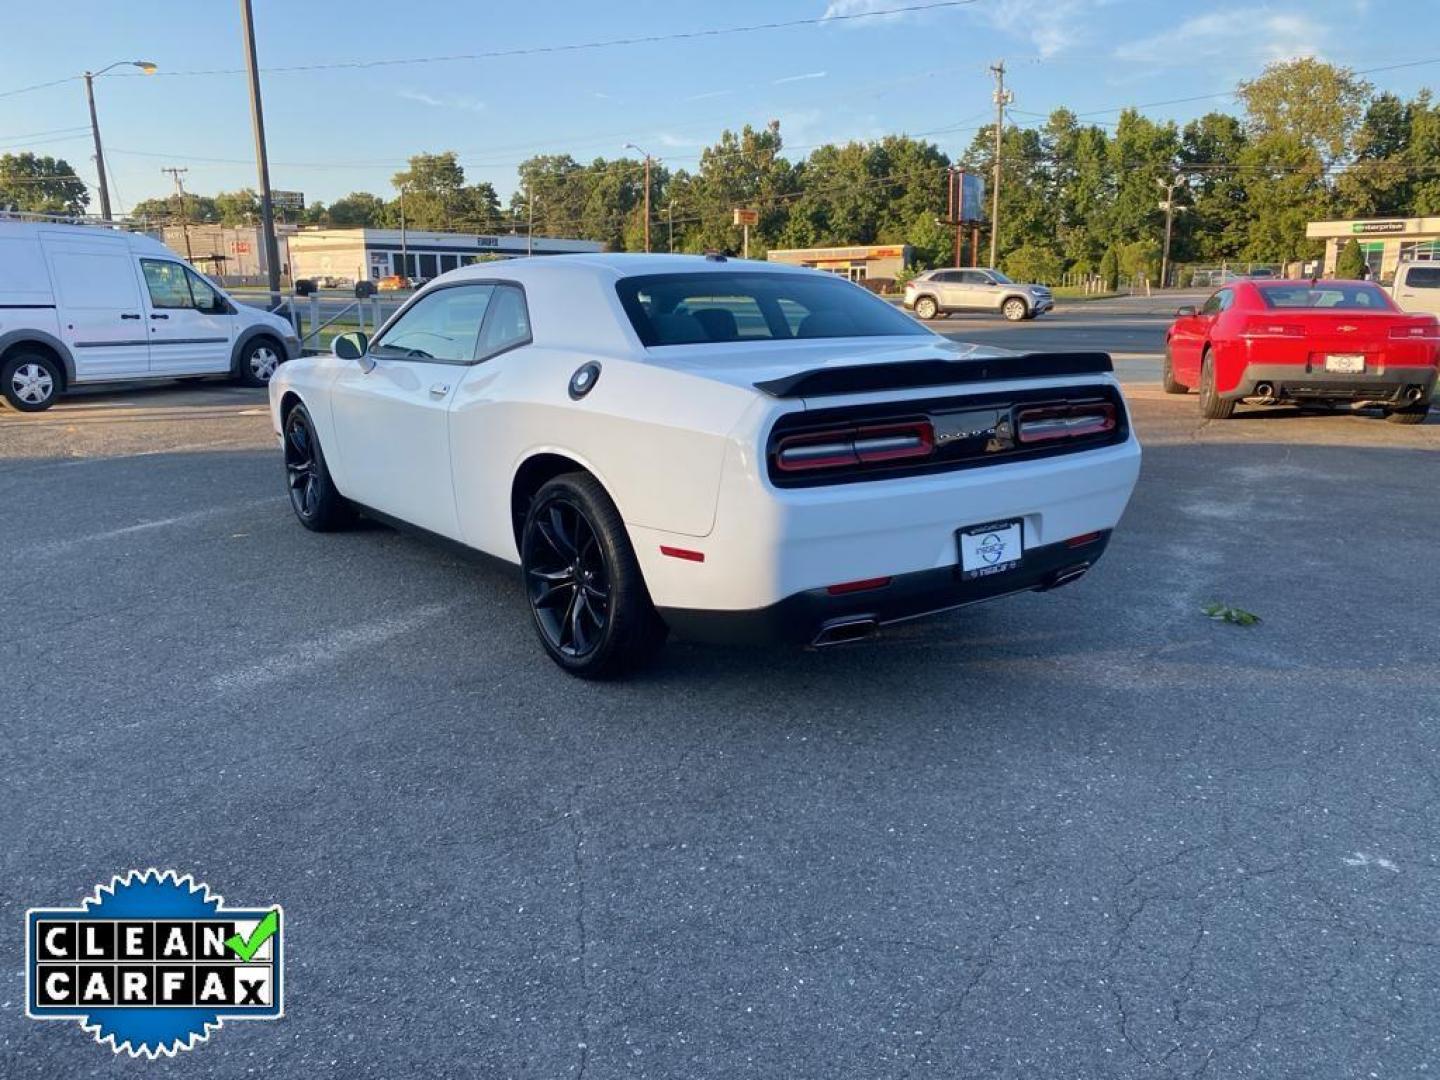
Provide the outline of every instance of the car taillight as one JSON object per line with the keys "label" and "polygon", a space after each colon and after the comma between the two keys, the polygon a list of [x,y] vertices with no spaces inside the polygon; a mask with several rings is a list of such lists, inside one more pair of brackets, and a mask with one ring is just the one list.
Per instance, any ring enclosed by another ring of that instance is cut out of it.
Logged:
{"label": "car taillight", "polygon": [[908,421],[891,424],[843,428],[788,436],[780,440],[775,452],[775,465],[781,471],[794,472],[890,462],[931,456],[934,448],[933,427],[928,421]]}
{"label": "car taillight", "polygon": [[1440,321],[1429,324],[1416,324],[1391,327],[1390,337],[1394,339],[1412,340],[1421,339],[1427,340],[1440,338]]}
{"label": "car taillight", "polygon": [[1018,441],[1023,444],[1032,444],[1050,441],[1091,436],[1114,431],[1117,425],[1116,407],[1109,403],[1046,406],[1020,410],[1016,417],[1016,433]]}
{"label": "car taillight", "polygon": [[1265,318],[1253,319],[1248,320],[1240,335],[1248,338],[1267,337],[1300,338],[1305,336],[1305,331],[1303,326],[1296,324],[1288,324]]}

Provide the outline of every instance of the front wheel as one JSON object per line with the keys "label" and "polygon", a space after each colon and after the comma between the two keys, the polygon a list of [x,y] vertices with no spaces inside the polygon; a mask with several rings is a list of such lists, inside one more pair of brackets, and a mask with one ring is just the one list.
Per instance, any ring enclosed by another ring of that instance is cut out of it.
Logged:
{"label": "front wheel", "polygon": [[239,367],[239,380],[243,385],[253,387],[263,387],[268,385],[275,371],[284,358],[282,348],[270,338],[258,338],[245,346]]}
{"label": "front wheel", "polygon": [[63,379],[58,366],[50,356],[37,352],[19,352],[3,365],[3,396],[13,408],[25,412],[38,412],[48,409],[54,404]]}
{"label": "front wheel", "polygon": [[1235,400],[1222,398],[1217,391],[1213,357],[1208,350],[1203,357],[1200,385],[1200,406],[1202,417],[1215,420],[1232,418],[1235,406]]}
{"label": "front wheel", "polygon": [[632,546],[618,510],[598,482],[586,473],[569,473],[546,482],[531,502],[521,534],[521,564],[535,628],[548,655],[567,672],[583,678],[607,678],[633,671],[654,658],[668,631],[652,605]]}
{"label": "front wheel", "polygon": [[1190,388],[1176,379],[1173,370],[1173,360],[1170,347],[1168,343],[1163,356],[1162,367],[1162,388],[1165,393],[1177,395],[1187,394]]}
{"label": "front wheel", "polygon": [[304,405],[296,404],[286,416],[284,424],[284,455],[289,499],[295,515],[306,528],[319,532],[331,531],[341,527],[353,520],[354,512],[350,504],[336,489],[330,476],[312,420]]}
{"label": "front wheel", "polygon": [[1386,410],[1385,419],[1392,423],[1408,425],[1414,425],[1424,423],[1430,411],[1430,403],[1427,402],[1398,409]]}
{"label": "front wheel", "polygon": [[919,299],[915,305],[916,314],[920,319],[928,321],[937,318],[939,311],[936,301],[931,297],[926,296]]}
{"label": "front wheel", "polygon": [[1029,310],[1025,301],[1016,296],[1006,300],[1002,306],[1002,313],[1007,320],[1014,322],[1022,321],[1028,316]]}

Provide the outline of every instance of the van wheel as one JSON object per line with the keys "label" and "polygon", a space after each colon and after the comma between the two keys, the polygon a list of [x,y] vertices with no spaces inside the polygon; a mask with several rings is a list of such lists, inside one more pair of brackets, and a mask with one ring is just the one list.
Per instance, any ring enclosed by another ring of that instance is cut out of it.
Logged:
{"label": "van wheel", "polygon": [[1235,406],[1235,400],[1220,397],[1217,393],[1213,358],[1208,349],[1203,356],[1200,386],[1200,407],[1202,417],[1206,419],[1228,419],[1232,417]]}
{"label": "van wheel", "polygon": [[267,386],[276,369],[285,356],[282,347],[272,339],[265,337],[258,337],[246,345],[239,366],[239,380],[244,386],[261,387]]}
{"label": "van wheel", "polygon": [[1006,300],[1002,307],[1002,313],[1007,320],[1014,322],[1023,321],[1028,315],[1029,311],[1028,306],[1024,300],[1018,297],[1013,297]]}
{"label": "van wheel", "polygon": [[920,319],[928,321],[937,318],[939,311],[937,304],[933,297],[925,296],[916,301],[915,308],[916,314]]}
{"label": "van wheel", "polygon": [[63,383],[63,376],[57,363],[49,355],[34,351],[21,351],[12,355],[3,367],[3,392],[6,400],[15,409],[25,412],[41,412],[52,406]]}
{"label": "van wheel", "polygon": [[668,632],[654,608],[620,514],[600,484],[587,473],[567,473],[549,481],[537,492],[527,512],[521,535],[521,565],[536,632],[548,655],[567,673],[590,679],[615,677],[635,670],[655,658]]}

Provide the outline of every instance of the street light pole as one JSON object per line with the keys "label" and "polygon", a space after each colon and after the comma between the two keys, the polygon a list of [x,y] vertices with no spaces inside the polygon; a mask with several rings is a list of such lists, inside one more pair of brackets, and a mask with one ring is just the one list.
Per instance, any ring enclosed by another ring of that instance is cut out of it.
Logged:
{"label": "street light pole", "polygon": [[117,61],[95,72],[85,71],[83,75],[91,124],[99,186],[102,219],[108,222],[112,220],[112,214],[107,177],[93,89],[94,78],[105,73],[118,66],[126,65],[139,67],[146,75],[153,74],[157,69],[157,65],[149,61]]}
{"label": "street light pole", "polygon": [[281,302],[278,245],[275,232],[274,212],[268,165],[262,103],[251,0],[240,0],[244,41],[251,94],[252,124],[254,132],[261,207],[263,242],[266,257],[272,310],[277,309]]}
{"label": "street light pole", "polygon": [[990,266],[993,270],[998,264],[999,203],[1001,178],[1001,157],[1005,107],[1013,98],[1013,93],[1006,91],[1004,86],[1005,66],[1003,60],[989,68],[996,78],[994,97],[996,108],[996,118],[994,138],[994,161],[992,185],[992,203],[990,253]]}

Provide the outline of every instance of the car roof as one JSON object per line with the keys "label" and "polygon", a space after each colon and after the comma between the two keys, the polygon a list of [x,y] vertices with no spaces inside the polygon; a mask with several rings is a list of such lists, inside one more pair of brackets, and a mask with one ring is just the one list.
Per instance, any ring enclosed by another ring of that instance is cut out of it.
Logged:
{"label": "car roof", "polygon": [[813,274],[819,271],[778,262],[698,255],[659,253],[578,253],[572,254],[532,256],[474,264],[446,274],[445,279],[452,282],[469,278],[492,279],[498,277],[522,282],[562,269],[571,273],[590,274],[597,278],[614,280],[624,277],[668,273],[749,272]]}

